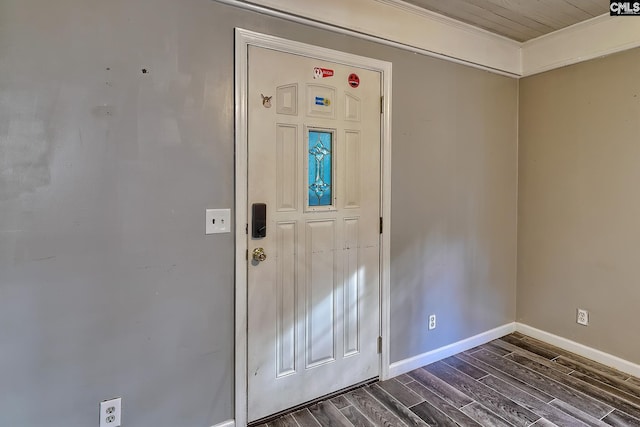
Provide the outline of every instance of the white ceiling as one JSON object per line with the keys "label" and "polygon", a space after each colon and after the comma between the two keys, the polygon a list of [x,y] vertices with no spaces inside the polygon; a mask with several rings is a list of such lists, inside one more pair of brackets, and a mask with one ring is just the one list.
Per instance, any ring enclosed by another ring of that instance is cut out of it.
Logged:
{"label": "white ceiling", "polygon": [[609,12],[609,0],[603,0],[403,0],[406,2],[424,9],[429,10],[515,40],[522,42],[541,36]]}

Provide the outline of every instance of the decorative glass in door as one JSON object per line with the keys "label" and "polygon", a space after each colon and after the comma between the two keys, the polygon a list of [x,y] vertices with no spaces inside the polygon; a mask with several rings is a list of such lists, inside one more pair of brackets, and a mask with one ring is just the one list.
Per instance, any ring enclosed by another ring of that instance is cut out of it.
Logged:
{"label": "decorative glass in door", "polygon": [[308,207],[314,207],[333,206],[333,157],[332,153],[333,147],[333,132],[329,131],[313,129],[308,131]]}

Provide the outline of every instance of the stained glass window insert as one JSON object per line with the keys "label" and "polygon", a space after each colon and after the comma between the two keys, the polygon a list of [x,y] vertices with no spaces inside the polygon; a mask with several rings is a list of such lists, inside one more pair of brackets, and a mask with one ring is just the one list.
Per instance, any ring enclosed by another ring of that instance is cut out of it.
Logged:
{"label": "stained glass window insert", "polygon": [[308,130],[308,203],[309,207],[326,206],[331,206],[333,193],[332,180],[333,164],[332,166],[333,133],[329,131],[313,130]]}

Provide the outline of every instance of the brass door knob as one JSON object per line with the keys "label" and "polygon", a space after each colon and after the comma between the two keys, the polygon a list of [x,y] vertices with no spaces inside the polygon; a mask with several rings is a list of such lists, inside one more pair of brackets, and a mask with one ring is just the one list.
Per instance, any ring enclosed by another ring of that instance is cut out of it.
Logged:
{"label": "brass door knob", "polygon": [[263,248],[259,247],[260,248],[255,248],[252,253],[253,260],[260,262],[266,260],[267,256]]}

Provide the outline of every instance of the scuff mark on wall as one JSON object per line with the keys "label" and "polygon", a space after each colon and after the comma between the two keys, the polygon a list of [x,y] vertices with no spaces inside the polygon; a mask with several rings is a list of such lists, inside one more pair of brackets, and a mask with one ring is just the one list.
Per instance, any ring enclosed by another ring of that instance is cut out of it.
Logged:
{"label": "scuff mark on wall", "polygon": [[108,105],[100,105],[93,107],[91,110],[91,114],[96,118],[100,118],[109,117],[114,115],[114,109],[112,106]]}
{"label": "scuff mark on wall", "polygon": [[51,260],[56,258],[56,256],[47,256],[49,257],[38,258],[31,260],[35,262]]}
{"label": "scuff mark on wall", "polygon": [[14,199],[24,193],[30,193],[41,187],[48,185],[51,178],[49,164],[52,150],[45,120],[39,112],[43,109],[39,102],[39,97],[31,92],[18,93],[6,92],[0,96],[0,115],[3,121],[0,125],[0,200]]}

